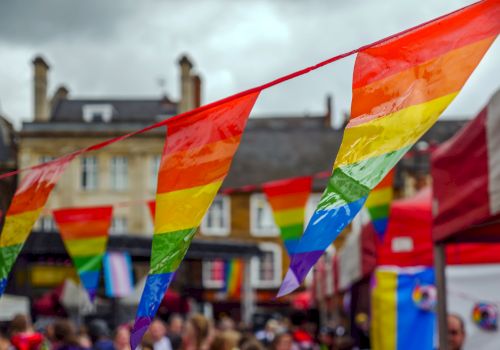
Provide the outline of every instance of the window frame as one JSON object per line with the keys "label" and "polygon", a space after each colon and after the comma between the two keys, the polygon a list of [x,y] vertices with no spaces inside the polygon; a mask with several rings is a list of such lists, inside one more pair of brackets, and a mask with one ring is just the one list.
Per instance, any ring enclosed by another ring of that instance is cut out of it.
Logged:
{"label": "window frame", "polygon": [[273,280],[261,280],[259,276],[260,276],[260,264],[261,262],[259,257],[252,257],[250,262],[251,276],[251,283],[254,288],[263,289],[274,289],[279,287],[281,283],[282,277],[283,268],[282,263],[282,256],[283,252],[282,248],[279,244],[270,242],[263,242],[258,244],[260,249],[264,251],[272,251],[274,255],[273,263],[274,265],[274,276]]}
{"label": "window frame", "polygon": [[162,155],[155,155],[150,158],[150,179],[148,186],[149,190],[156,192],[158,179],[159,169],[160,171]]}
{"label": "window frame", "polygon": [[[250,197],[250,235],[256,237],[277,237],[280,235],[280,231],[274,220],[273,212],[265,194],[263,193],[253,193]],[[269,213],[271,216],[273,224],[273,227],[269,228],[262,228],[257,225],[257,219],[258,215],[257,213],[258,207],[258,203],[263,200],[266,204],[266,210],[268,209]]]}
{"label": "window frame", "polygon": [[91,123],[95,123],[100,121],[94,121],[94,117],[99,114],[102,120],[101,122],[107,123],[111,122],[112,117],[114,108],[112,104],[104,104],[86,104],[82,106],[82,117],[84,122]]}
{"label": "window frame", "polygon": [[[84,156],[81,158],[80,165],[80,189],[85,192],[98,190],[99,186],[99,159],[96,155],[93,155],[89,156]],[[94,169],[92,173],[95,180],[94,186],[90,187],[89,188],[88,181],[87,179],[87,184],[85,187],[83,183],[84,176],[84,172],[88,171],[88,165],[85,164],[87,159],[94,159],[95,161],[92,169]]]}
{"label": "window frame", "polygon": [[[128,157],[125,155],[113,155],[110,159],[110,189],[114,191],[122,192],[128,190],[129,182],[129,166]],[[121,182],[117,180],[121,178]],[[122,159],[122,162],[117,161]],[[118,187],[118,182],[120,184]]]}
{"label": "window frame", "polygon": [[214,203],[216,199],[222,199],[222,218],[225,223],[225,227],[208,227],[207,218],[212,207],[213,203],[207,211],[202,220],[200,227],[200,231],[203,235],[210,236],[229,236],[231,229],[231,209],[230,196],[226,195],[217,195],[214,199]]}
{"label": "window frame", "polygon": [[[113,216],[109,230],[109,234],[112,235],[123,235],[128,234],[128,222],[127,217],[123,216]],[[124,225],[118,225],[123,227],[123,231],[116,231],[116,226],[117,228],[116,222],[120,221],[118,220],[123,220]]]}
{"label": "window frame", "polygon": [[[223,264],[226,264],[225,263],[223,259],[214,259],[212,260],[203,260],[202,263],[202,284],[204,288],[211,289],[220,289],[224,287],[225,281],[224,274],[222,279],[220,280],[215,280],[211,278],[212,276],[211,271],[212,273],[212,264],[217,261],[218,263],[219,261]],[[224,265],[223,266],[224,269]]]}

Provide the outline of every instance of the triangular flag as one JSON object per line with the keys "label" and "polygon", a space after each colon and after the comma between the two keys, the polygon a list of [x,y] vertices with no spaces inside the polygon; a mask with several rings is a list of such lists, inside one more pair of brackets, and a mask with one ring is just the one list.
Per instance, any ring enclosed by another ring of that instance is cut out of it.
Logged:
{"label": "triangular flag", "polygon": [[394,193],[393,189],[394,173],[394,169],[392,169],[377,186],[373,188],[368,197],[365,204],[376,232],[380,240],[383,240],[387,228],[390,210],[390,205],[393,199]]}

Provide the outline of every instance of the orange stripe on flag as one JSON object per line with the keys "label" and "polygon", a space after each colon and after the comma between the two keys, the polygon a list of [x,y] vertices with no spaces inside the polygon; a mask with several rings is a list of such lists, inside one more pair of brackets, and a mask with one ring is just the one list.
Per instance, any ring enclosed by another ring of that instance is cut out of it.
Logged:
{"label": "orange stripe on flag", "polygon": [[58,222],[59,230],[63,239],[79,239],[99,237],[103,236],[107,236],[110,226],[110,221],[108,220],[106,221],[87,221],[68,223],[62,223]]}
{"label": "orange stripe on flag", "polygon": [[283,195],[272,197],[268,197],[268,200],[272,207],[274,211],[278,211],[293,208],[304,207],[306,204],[309,196],[309,192],[305,192],[303,193],[295,193],[288,195]]}

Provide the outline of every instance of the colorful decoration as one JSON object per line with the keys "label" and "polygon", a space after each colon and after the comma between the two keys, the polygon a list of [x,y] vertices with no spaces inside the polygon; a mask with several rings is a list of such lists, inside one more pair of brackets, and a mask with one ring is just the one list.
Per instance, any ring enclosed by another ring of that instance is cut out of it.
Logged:
{"label": "colorful decoration", "polygon": [[0,235],[0,297],[5,289],[10,271],[42,210],[52,190],[55,186],[60,176],[74,156],[67,156],[56,160],[34,169],[26,174],[19,184],[6,215],[3,228]]}
{"label": "colorful decoration", "polygon": [[472,318],[475,324],[480,328],[484,330],[491,331],[496,331],[498,326],[498,308],[496,305],[482,302],[475,304],[472,313]]}
{"label": "colorful decoration", "polygon": [[291,259],[291,264],[277,296],[283,296],[297,289],[309,271],[330,244],[351,221],[364,204],[370,191],[379,183],[406,152],[436,121],[440,115],[453,100],[495,39],[500,29],[498,18],[499,1],[482,1],[430,23],[405,32],[373,46],[359,51],[356,60],[353,77],[353,94],[350,120],[346,128],[328,185]]}
{"label": "colorful decoration", "polygon": [[374,275],[374,286],[371,293],[371,345],[373,350],[411,350],[434,349],[434,332],[436,325],[436,316],[434,312],[423,311],[414,301],[415,285],[419,283],[423,286],[434,284],[434,272],[432,268],[417,269],[413,268],[393,268],[389,269],[377,268]]}
{"label": "colorful decoration", "polygon": [[437,293],[436,289],[434,285],[425,285],[417,284],[413,290],[412,297],[413,301],[417,307],[422,310],[429,311],[433,311],[436,305],[437,301]]}
{"label": "colorful decoration", "polygon": [[305,208],[311,191],[312,181],[312,177],[308,176],[281,180],[270,182],[263,185],[263,189],[272,208],[275,222],[280,229],[281,237],[289,255],[295,253],[295,248],[299,241],[303,231],[304,225]]}
{"label": "colorful decoration", "polygon": [[375,186],[368,196],[365,204],[376,232],[380,240],[382,240],[386,231],[388,223],[390,209],[390,205],[393,199],[393,191],[394,169],[393,169],[387,173],[387,174],[377,186]]}
{"label": "colorful decoration", "polygon": [[243,262],[239,259],[233,259],[225,262],[225,283],[224,288],[226,295],[227,299],[239,299],[241,295],[241,291],[243,275]]}
{"label": "colorful decoration", "polygon": [[54,210],[53,215],[68,253],[72,259],[82,284],[88,292],[91,301],[94,300],[98,286],[103,257],[105,253],[111,224],[113,209],[112,205],[104,207],[69,208]]}
{"label": "colorful decoration", "polygon": [[159,170],[156,203],[155,225],[152,248],[151,266],[144,291],[140,301],[131,338],[131,348],[135,350],[156,313],[164,294],[185,254],[196,231],[219,189],[229,169],[234,155],[238,147],[250,112],[259,94],[259,92],[243,96],[212,108],[178,118],[169,119],[166,143]]}
{"label": "colorful decoration", "polygon": [[123,297],[127,296],[133,292],[134,281],[131,257],[127,252],[107,252],[104,256],[103,262],[104,270],[104,277],[106,293],[106,296],[111,297]]}

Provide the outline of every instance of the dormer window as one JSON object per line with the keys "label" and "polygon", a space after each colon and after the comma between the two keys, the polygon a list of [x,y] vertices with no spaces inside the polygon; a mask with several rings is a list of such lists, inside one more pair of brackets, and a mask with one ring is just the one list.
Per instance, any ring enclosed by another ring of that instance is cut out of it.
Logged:
{"label": "dormer window", "polygon": [[113,106],[110,104],[87,104],[82,107],[84,121],[89,123],[92,122],[106,122],[106,123],[110,122],[113,114]]}

